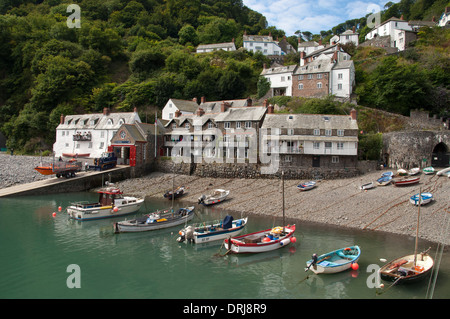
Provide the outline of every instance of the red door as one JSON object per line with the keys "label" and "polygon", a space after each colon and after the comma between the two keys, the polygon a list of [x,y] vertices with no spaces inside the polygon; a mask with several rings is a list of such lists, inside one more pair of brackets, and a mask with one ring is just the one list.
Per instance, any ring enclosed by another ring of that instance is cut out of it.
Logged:
{"label": "red door", "polygon": [[130,146],[130,166],[134,167],[136,164],[136,146]]}

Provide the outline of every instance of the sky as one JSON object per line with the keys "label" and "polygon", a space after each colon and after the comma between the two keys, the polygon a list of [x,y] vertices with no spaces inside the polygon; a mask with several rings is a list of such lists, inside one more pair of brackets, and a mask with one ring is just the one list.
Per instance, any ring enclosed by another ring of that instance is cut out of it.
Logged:
{"label": "sky", "polygon": [[[322,30],[326,31],[339,24],[351,19],[361,18],[370,13],[378,12],[384,9],[384,4],[390,0],[370,0],[366,1],[356,0],[243,0],[244,5],[264,15],[269,25],[285,31],[287,36],[295,35],[296,30],[309,31],[316,35]],[[393,0],[394,4],[399,1]]]}

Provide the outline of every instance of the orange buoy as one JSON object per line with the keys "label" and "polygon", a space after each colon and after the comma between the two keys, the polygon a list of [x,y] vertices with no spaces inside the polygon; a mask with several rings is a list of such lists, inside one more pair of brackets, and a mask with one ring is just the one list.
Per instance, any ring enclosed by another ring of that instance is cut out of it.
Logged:
{"label": "orange buoy", "polygon": [[296,242],[296,238],[295,237],[291,237],[290,241],[292,242],[290,243],[295,243]]}
{"label": "orange buoy", "polygon": [[54,217],[56,217],[56,212],[53,212],[52,215]]}
{"label": "orange buoy", "polygon": [[60,205],[58,208],[59,213],[60,211],[61,213],[62,208]]}
{"label": "orange buoy", "polygon": [[356,263],[352,263],[351,268],[354,270],[358,270],[359,269],[359,265]]}
{"label": "orange buoy", "polygon": [[116,212],[118,212],[118,207],[114,207],[113,211]]}

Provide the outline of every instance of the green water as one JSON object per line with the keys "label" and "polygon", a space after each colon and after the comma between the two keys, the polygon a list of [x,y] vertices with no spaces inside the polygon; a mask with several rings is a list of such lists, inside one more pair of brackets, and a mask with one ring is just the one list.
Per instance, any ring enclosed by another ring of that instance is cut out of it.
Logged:
{"label": "green water", "polygon": [[[383,257],[388,260],[414,252],[414,239],[380,233],[301,224],[297,222],[296,243],[275,251],[261,254],[217,256],[221,243],[204,247],[176,242],[177,234],[180,227],[136,234],[114,234],[112,224],[126,217],[82,222],[71,220],[62,212],[52,217],[58,206],[67,207],[71,201],[95,200],[98,195],[91,193],[75,193],[71,194],[0,199],[0,299],[19,298],[89,298],[205,299],[244,298],[258,299],[351,298],[377,299],[388,298],[426,298],[428,281],[408,286],[396,286],[379,296],[374,289],[368,288],[367,281],[372,272],[366,272],[369,264],[384,264],[378,260]],[[313,276],[305,280],[304,264],[313,253],[323,253],[357,243],[363,250],[358,271],[349,271],[337,274]],[[450,298],[450,258],[446,251],[443,256],[433,298]],[[251,216],[244,233],[270,228],[281,224],[281,219]],[[222,218],[226,213],[218,207],[208,208],[197,206],[198,217],[192,222]],[[73,270],[67,271],[67,267],[72,264],[79,265],[79,288],[68,288],[67,281]],[[168,207],[169,201],[153,200],[145,203],[138,215],[152,210]],[[427,249],[430,244],[420,241],[419,249]],[[437,244],[432,244],[431,256],[435,256]],[[176,202],[176,208],[183,204]]]}

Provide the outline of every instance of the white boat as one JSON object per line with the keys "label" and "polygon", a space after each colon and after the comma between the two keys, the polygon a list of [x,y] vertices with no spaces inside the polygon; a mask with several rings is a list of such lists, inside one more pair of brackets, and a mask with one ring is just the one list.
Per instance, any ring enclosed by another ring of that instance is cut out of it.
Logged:
{"label": "white boat", "polygon": [[200,243],[204,243],[221,240],[238,235],[242,232],[247,223],[248,217],[234,220],[232,216],[228,215],[223,220],[214,222],[205,223],[201,223],[197,225],[191,225],[184,228],[179,231],[180,237],[176,238],[178,242],[188,241],[189,242],[193,242],[196,244]]}
{"label": "white boat", "polygon": [[361,255],[361,251],[359,246],[351,246],[349,247],[343,248],[318,256],[317,254],[313,254],[312,259],[306,262],[307,267],[304,271],[311,270],[317,274],[325,274],[342,272],[351,268],[353,264],[357,263]]}
{"label": "white boat", "polygon": [[423,169],[424,174],[428,175],[433,174],[435,173],[435,169],[434,168],[430,166],[431,167],[427,167]]}
{"label": "white boat", "polygon": [[412,176],[414,175],[418,175],[416,174],[420,173],[420,168],[418,167],[414,167],[416,168],[413,168],[408,171],[408,175]]}
{"label": "white boat", "polygon": [[314,181],[310,181],[308,182],[299,184],[297,187],[299,190],[304,191],[309,190],[315,187],[316,186],[316,182]]}
{"label": "white boat", "polygon": [[381,186],[385,186],[391,183],[392,179],[392,177],[390,176],[382,176],[381,178],[377,179],[376,184],[377,182],[377,185]]}
{"label": "white boat", "polygon": [[397,175],[401,176],[405,176],[409,174],[408,173],[405,169],[398,169],[397,171]]}
{"label": "white boat", "polygon": [[[428,192],[423,192],[425,193],[421,193],[421,196],[420,205],[428,204],[429,203],[433,200],[433,196],[432,194]],[[411,203],[417,206],[419,205],[419,193],[416,194],[410,197],[410,203]]]}
{"label": "white boat", "polygon": [[449,171],[450,173],[450,167],[443,169],[438,171],[436,174],[436,175],[441,176],[446,176]]}
{"label": "white boat", "polygon": [[192,207],[181,208],[176,211],[170,209],[160,212],[156,212],[149,214],[143,216],[143,217],[130,220],[121,221],[114,224],[115,233],[128,232],[139,232],[156,230],[176,226],[187,222],[194,217],[194,206],[190,206]]}
{"label": "white boat", "polygon": [[371,183],[364,184],[361,186],[360,187],[361,190],[367,190],[375,187],[375,184],[373,182],[369,182]]}
{"label": "white boat", "polygon": [[230,192],[229,190],[220,189],[216,189],[209,195],[203,195],[198,199],[198,203],[203,205],[206,206],[212,205],[225,201],[228,196]]}
{"label": "white boat", "polygon": [[395,186],[402,186],[414,184],[419,183],[420,179],[420,177],[410,177],[404,176],[402,177],[393,179],[392,182]]}
{"label": "white boat", "polygon": [[296,241],[295,237],[293,237],[295,230],[295,225],[288,225],[283,228],[279,226],[274,228],[247,234],[231,238],[225,239],[224,244],[225,248],[229,251],[236,254],[249,253],[260,253],[275,250],[288,245],[292,242]]}
{"label": "white boat", "polygon": [[70,218],[82,221],[92,220],[115,217],[133,213],[139,210],[144,202],[144,199],[130,196],[124,196],[120,189],[116,187],[110,182],[106,187],[99,190],[99,201],[94,203],[88,202],[79,202],[73,203],[67,208],[67,212]]}

